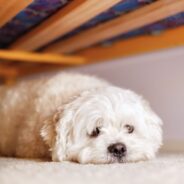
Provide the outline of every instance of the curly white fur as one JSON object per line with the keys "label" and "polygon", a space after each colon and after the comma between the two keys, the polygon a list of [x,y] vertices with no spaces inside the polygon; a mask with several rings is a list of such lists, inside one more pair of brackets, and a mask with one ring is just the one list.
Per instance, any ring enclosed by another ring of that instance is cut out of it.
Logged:
{"label": "curly white fur", "polygon": [[[79,74],[63,73],[49,78],[45,78],[21,82],[15,86],[11,87],[0,86],[0,102],[1,106],[0,113],[0,154],[7,156],[27,157],[34,158],[52,158],[53,161],[76,161],[82,163],[101,163],[124,162],[133,162],[153,158],[158,150],[162,143],[162,132],[161,128],[162,122],[160,118],[152,111],[148,104],[143,98],[131,91],[123,89],[113,86],[102,80],[94,77]],[[123,143],[126,147],[126,154],[120,159],[118,159],[108,152],[108,146],[116,143]],[[97,127],[101,130],[98,136],[94,137],[90,136]],[[127,131],[126,125],[130,125],[134,127],[134,131],[130,135]]]}

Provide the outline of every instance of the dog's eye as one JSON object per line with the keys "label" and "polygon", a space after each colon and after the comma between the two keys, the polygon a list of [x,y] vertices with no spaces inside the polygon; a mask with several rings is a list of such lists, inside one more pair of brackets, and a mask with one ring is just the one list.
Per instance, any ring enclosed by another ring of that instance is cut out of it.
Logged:
{"label": "dog's eye", "polygon": [[133,133],[134,129],[134,126],[130,125],[125,125],[125,127],[127,130],[129,134]]}
{"label": "dog's eye", "polygon": [[90,137],[94,138],[98,136],[100,133],[100,128],[98,127],[96,127],[92,132],[90,135]]}

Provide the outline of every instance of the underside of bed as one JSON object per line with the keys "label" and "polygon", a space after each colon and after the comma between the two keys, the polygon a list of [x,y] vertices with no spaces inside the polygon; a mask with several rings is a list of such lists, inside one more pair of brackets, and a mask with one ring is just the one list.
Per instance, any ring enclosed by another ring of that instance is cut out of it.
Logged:
{"label": "underside of bed", "polygon": [[110,59],[139,54],[156,50],[170,48],[183,45],[184,41],[184,0],[91,0],[13,0],[9,1],[5,0],[0,0],[0,77],[8,83],[12,83],[16,78],[24,75],[28,75],[42,71],[60,68],[72,67],[80,65],[90,64],[95,62],[106,61]]}

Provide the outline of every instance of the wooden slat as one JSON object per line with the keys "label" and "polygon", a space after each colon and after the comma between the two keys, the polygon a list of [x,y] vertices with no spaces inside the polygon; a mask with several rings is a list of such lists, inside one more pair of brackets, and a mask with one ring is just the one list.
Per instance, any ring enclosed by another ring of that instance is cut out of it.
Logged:
{"label": "wooden slat", "polygon": [[165,18],[167,17],[178,13],[184,11],[184,0],[160,0],[134,11],[103,24],[78,34],[77,35],[70,38],[65,41],[61,41],[51,45],[45,49],[43,50],[46,52],[60,53],[64,53],[73,52],[84,48],[90,46],[99,42],[127,32],[132,30],[155,22]]}
{"label": "wooden slat", "polygon": [[0,78],[1,76],[5,77],[3,76],[10,77],[14,77],[18,75],[18,72],[16,68],[15,67],[7,66],[1,63],[0,64]]}
{"label": "wooden slat", "polygon": [[89,48],[77,53],[86,58],[90,61],[92,62],[96,62],[102,60],[106,61],[110,59],[122,57],[129,56],[142,53],[154,51],[161,49],[171,48],[179,46],[184,46],[184,26],[174,29],[165,31],[156,36],[148,36],[150,35],[145,36],[141,36],[134,38],[130,38],[132,39],[118,41],[113,44],[109,47],[102,47],[98,46]]}
{"label": "wooden slat", "polygon": [[25,50],[29,51],[37,49],[42,46],[52,41],[60,36],[62,36],[69,32],[78,27],[92,18],[111,7],[121,1],[122,0],[75,0],[68,5],[64,8],[59,11],[54,15],[49,18],[30,32],[21,37],[21,38],[12,45],[9,47],[12,49]]}
{"label": "wooden slat", "polygon": [[27,62],[47,63],[56,64],[73,65],[77,65],[86,63],[86,61],[84,58],[76,56],[72,57],[73,56],[67,56],[61,55],[41,53],[43,54],[35,53],[33,53],[20,51],[0,50],[0,59],[7,60],[11,60]]}
{"label": "wooden slat", "polygon": [[60,69],[67,68],[66,66],[55,64],[45,64],[31,63],[27,63],[19,62],[13,63],[13,61],[9,61],[7,62],[0,62],[0,78],[7,78],[8,80],[11,79],[18,78],[22,76],[29,75],[46,71],[50,71]]}
{"label": "wooden slat", "polygon": [[15,16],[22,10],[28,6],[29,4],[33,2],[33,0],[0,0],[0,27],[1,27],[9,21]]}

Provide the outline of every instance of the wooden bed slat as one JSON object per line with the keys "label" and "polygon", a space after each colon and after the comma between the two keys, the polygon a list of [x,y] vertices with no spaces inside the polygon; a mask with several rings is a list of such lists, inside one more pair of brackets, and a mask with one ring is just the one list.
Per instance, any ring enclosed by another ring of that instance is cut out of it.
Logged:
{"label": "wooden bed slat", "polygon": [[4,25],[20,12],[22,10],[28,6],[29,4],[33,2],[33,0],[0,0],[0,27],[2,27]]}
{"label": "wooden bed slat", "polygon": [[106,60],[123,57],[148,52],[155,51],[161,49],[171,48],[179,46],[184,46],[184,26],[182,26],[177,28],[165,31],[166,32],[161,32],[160,35],[152,36],[149,35],[145,36],[145,35],[134,38],[133,38],[126,40],[118,41],[113,44],[109,47],[104,47],[98,46],[89,48],[77,53],[84,57],[88,59],[89,61],[94,62],[102,60],[106,61]]}
{"label": "wooden bed slat", "polygon": [[0,65],[0,76],[16,76],[17,74],[17,70],[13,68],[4,66],[2,65]]}
{"label": "wooden bed slat", "polygon": [[151,4],[136,10],[125,15],[123,15],[115,19],[108,22],[95,27],[88,30],[80,33],[70,38],[65,41],[61,41],[51,45],[44,49],[44,52],[63,53],[67,53],[77,51],[79,50],[100,42],[102,41],[127,32],[155,22],[178,13],[184,11],[184,0],[160,0]]}
{"label": "wooden bed slat", "polygon": [[0,59],[7,60],[19,61],[28,62],[45,63],[56,64],[72,65],[76,65],[85,64],[86,62],[85,58],[80,57],[76,56],[67,56],[54,54],[38,53],[33,53],[20,51],[0,50]]}
{"label": "wooden bed slat", "polygon": [[75,0],[72,2],[64,8],[60,10],[55,14],[42,23],[34,29],[21,37],[21,38],[10,46],[11,49],[26,50],[28,51],[35,50],[61,36],[62,36],[69,32],[78,27],[92,18],[116,4],[122,0]]}

